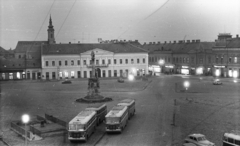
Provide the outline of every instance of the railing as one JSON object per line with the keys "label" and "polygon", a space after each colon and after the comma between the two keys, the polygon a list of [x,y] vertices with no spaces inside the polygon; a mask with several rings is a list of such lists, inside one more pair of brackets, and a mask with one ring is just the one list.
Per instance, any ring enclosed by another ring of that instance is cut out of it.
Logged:
{"label": "railing", "polygon": [[50,115],[46,114],[45,113],[45,118],[50,121],[54,123],[56,123],[63,126],[63,127],[67,127],[67,123],[66,122],[59,119]]}
{"label": "railing", "polygon": [[[95,64],[96,69],[97,68],[108,67],[110,65],[108,64]],[[93,65],[87,64],[87,66],[86,64],[87,68],[92,68]]]}
{"label": "railing", "polygon": [[41,137],[41,131],[38,130],[34,127],[30,125],[30,130],[32,133],[37,135]]}
{"label": "railing", "polygon": [[[18,133],[25,137],[25,129],[19,126],[13,122],[11,122],[11,128]],[[27,136],[30,140],[30,133],[31,132],[27,131]]]}

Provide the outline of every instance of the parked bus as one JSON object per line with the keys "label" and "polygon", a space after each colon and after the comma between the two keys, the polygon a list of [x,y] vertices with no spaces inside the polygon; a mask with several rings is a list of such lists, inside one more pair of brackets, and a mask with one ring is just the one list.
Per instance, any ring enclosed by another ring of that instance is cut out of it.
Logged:
{"label": "parked bus", "polygon": [[126,106],[114,106],[108,113],[105,117],[106,123],[105,122],[106,126],[106,132],[122,132],[125,127],[127,126],[128,118],[128,107]]}
{"label": "parked bus", "polygon": [[75,117],[69,122],[69,128],[68,133],[69,131],[68,138],[71,142],[72,141],[80,140],[87,141],[89,137],[90,137],[92,133],[94,133],[96,126],[97,115],[96,111],[88,111],[84,110],[86,111],[82,111]]}
{"label": "parked bus", "polygon": [[125,106],[129,106],[128,107],[129,118],[128,116],[129,120],[135,113],[135,100],[131,99],[125,99],[121,101],[117,104],[120,105]]}
{"label": "parked bus", "polygon": [[106,104],[94,104],[92,105],[91,105],[86,108],[86,110],[91,110],[89,111],[93,110],[91,111],[96,111],[97,115],[97,125],[98,125],[105,120],[105,117],[107,113],[107,108]]}
{"label": "parked bus", "polygon": [[240,146],[240,131],[232,131],[229,133],[224,133],[223,138],[223,146]]}

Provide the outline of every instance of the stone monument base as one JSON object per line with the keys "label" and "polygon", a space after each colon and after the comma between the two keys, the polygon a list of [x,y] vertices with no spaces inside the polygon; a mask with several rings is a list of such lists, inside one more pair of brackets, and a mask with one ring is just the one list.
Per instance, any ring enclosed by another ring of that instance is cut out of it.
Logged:
{"label": "stone monument base", "polygon": [[102,95],[96,94],[94,95],[88,95],[82,98],[77,99],[76,102],[89,103],[106,102],[111,101],[112,101],[112,98],[108,97],[103,97]]}

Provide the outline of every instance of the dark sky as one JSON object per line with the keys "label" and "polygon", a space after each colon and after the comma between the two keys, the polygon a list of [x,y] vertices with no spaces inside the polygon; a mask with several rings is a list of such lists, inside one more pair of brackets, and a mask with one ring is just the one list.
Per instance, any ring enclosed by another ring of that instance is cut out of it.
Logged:
{"label": "dark sky", "polygon": [[146,42],[161,41],[161,42],[168,41],[180,40],[185,38],[186,40],[199,39],[203,41],[214,41],[219,33],[231,33],[234,37],[240,33],[240,0],[75,0],[1,0],[1,11],[0,16],[1,20],[0,31],[0,46],[6,49],[15,48],[18,41],[47,40],[47,30],[50,13],[51,15],[55,31],[56,43],[78,42],[85,43],[96,43],[98,38],[105,40],[117,39],[138,40],[142,43]]}

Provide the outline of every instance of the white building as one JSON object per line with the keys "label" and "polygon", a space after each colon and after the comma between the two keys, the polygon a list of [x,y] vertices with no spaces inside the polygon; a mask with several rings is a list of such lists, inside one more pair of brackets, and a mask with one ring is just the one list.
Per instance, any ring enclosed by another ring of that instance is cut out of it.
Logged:
{"label": "white building", "polygon": [[126,76],[130,74],[137,76],[148,74],[148,52],[143,49],[131,44],[127,42],[121,42],[117,43],[83,44],[51,44],[43,45],[42,48],[41,62],[42,66],[42,79],[53,79],[76,78],[89,78],[91,74],[92,69],[90,64],[91,56],[91,52],[94,51],[95,55],[95,62],[99,78],[100,77],[115,77]]}

